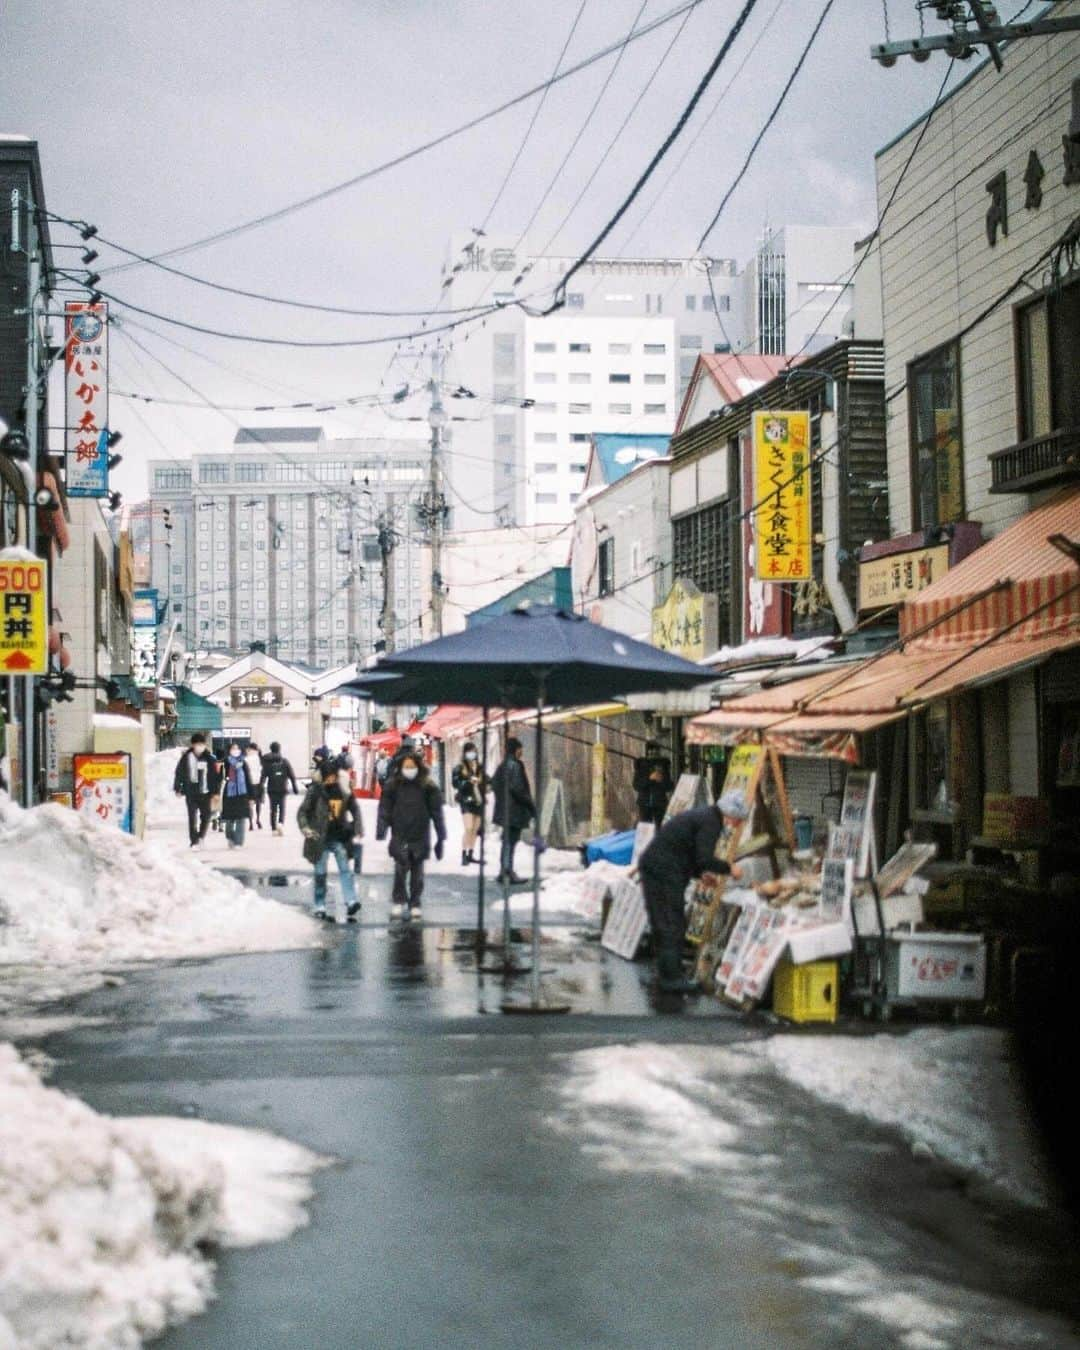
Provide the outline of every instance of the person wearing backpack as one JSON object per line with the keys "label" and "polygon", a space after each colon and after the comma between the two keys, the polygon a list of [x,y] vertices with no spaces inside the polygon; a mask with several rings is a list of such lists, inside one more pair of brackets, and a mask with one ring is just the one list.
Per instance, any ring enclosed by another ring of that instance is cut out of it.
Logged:
{"label": "person wearing backpack", "polygon": [[391,909],[391,917],[410,917],[418,917],[424,884],[424,864],[431,851],[431,829],[434,825],[436,837],[434,853],[437,860],[442,860],[446,835],[442,796],[437,786],[431,779],[419,752],[405,753],[379,799],[376,838],[382,840],[390,834],[388,851],[395,864]]}
{"label": "person wearing backpack", "polygon": [[312,779],[298,812],[298,823],[304,835],[304,857],[314,865],[314,918],[329,920],[326,904],[328,863],[331,855],[336,859],[347,921],[355,923],[360,907],[351,866],[356,841],[363,836],[362,818],[345,771],[336,758],[328,757],[322,763],[320,774]]}
{"label": "person wearing backpack", "polygon": [[280,743],[274,740],[263,762],[264,774],[263,779],[266,795],[270,805],[270,822],[272,833],[277,836],[283,835],[285,815],[284,800],[291,784],[291,790],[295,795],[299,791],[294,772],[288,760],[282,756]]}

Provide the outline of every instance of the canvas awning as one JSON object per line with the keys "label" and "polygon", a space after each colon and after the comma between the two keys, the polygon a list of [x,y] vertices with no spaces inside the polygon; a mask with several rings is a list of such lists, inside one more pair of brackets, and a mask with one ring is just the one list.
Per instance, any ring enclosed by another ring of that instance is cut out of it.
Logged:
{"label": "canvas awning", "polygon": [[220,730],[222,726],[222,710],[220,706],[185,686],[177,687],[176,732],[213,731]]}
{"label": "canvas awning", "polygon": [[423,722],[420,728],[422,734],[436,740],[443,740],[463,734],[482,721],[482,715],[474,708],[461,705],[447,704],[438,706]]}

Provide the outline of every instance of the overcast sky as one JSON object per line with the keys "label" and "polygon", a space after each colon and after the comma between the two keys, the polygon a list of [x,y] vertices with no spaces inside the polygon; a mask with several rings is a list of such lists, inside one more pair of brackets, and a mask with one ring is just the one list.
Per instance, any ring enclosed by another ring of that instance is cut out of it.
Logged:
{"label": "overcast sky", "polygon": [[[9,0],[0,11],[0,131],[27,134],[40,142],[47,204],[51,212],[94,221],[104,235],[143,253],[156,253],[265,213],[365,170],[478,114],[550,76],[582,5],[577,0],[191,0],[179,7],[122,0]],[[536,107],[534,99],[417,160],[276,223],[177,257],[174,264],[213,280],[291,298],[346,306],[421,309],[435,304],[449,235],[484,221]],[[791,96],[706,248],[711,255],[746,259],[766,223],[874,224],[874,153],[931,103],[944,66],[903,62],[887,72],[868,58],[869,45],[884,38],[882,6],[869,0],[837,0]],[[820,11],[823,0],[762,0],[680,142],[602,252],[611,254],[689,256],[781,88]],[[602,152],[680,28],[678,19],[629,47],[592,120],[528,237],[534,248],[545,243],[590,175],[600,172],[550,251],[572,254],[586,245],[633,182],[674,121],[741,6],[734,0],[705,0],[694,10],[613,152],[600,164]],[[113,386],[161,396],[193,399],[159,360],[214,402],[243,404],[373,393],[401,382],[391,346],[314,353],[225,341],[147,320],[128,331],[153,357],[118,335],[113,342]],[[144,266],[109,276],[104,286],[138,306],[209,327],[308,339],[384,335],[412,326],[410,320],[323,316],[220,295]],[[613,65],[610,57],[552,90],[487,229],[518,234],[531,215]],[[115,401],[110,422],[124,432],[125,461],[115,477],[129,501],[145,495],[147,459],[226,447],[238,421],[256,425],[260,418]],[[626,35],[643,0],[586,0],[566,57],[568,64]],[[382,413],[356,412],[264,421],[322,420],[333,434],[388,434]],[[768,28],[663,193],[657,192],[767,24]],[[890,0],[893,37],[915,33],[913,0]],[[678,0],[646,0],[642,23],[667,12]],[[97,267],[123,260],[105,247]],[[56,243],[76,237],[57,226]]]}

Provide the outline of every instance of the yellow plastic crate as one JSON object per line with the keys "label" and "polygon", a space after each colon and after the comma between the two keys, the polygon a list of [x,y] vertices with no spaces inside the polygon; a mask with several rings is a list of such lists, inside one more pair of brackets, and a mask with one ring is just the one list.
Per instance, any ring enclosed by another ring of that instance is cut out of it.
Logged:
{"label": "yellow plastic crate", "polygon": [[834,961],[821,961],[798,965],[785,961],[777,967],[773,982],[773,1011],[780,1016],[797,1023],[820,1022],[834,1022],[837,1017],[838,989],[838,963]]}

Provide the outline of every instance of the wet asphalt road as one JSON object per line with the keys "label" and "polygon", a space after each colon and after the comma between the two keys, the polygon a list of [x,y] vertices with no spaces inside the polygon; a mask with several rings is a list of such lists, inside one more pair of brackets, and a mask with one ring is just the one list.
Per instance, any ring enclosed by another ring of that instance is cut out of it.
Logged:
{"label": "wet asphalt road", "polygon": [[[472,892],[463,880],[431,880],[424,925],[387,927],[387,879],[364,879],[364,923],[333,931],[328,949],[175,964],[130,973],[125,984],[76,1000],[74,1011],[110,1021],[50,1038],[44,1047],[58,1062],[52,1081],[111,1114],[195,1113],[209,1120],[268,1129],[338,1160],[317,1176],[310,1226],[282,1244],[220,1254],[216,1304],[157,1343],[167,1350],[477,1348],[626,1347],[934,1347],[1079,1345],[1080,1264],[1064,1221],[992,1200],[936,1164],[914,1159],[903,1141],[774,1079],[733,1080],[705,1103],[730,1125],[732,1144],[711,1164],[665,1173],[672,1141],[633,1114],[604,1118],[619,1146],[615,1160],[590,1147],[559,1090],[581,1051],[644,1042],[721,1047],[770,1033],[767,1018],[745,1019],[706,999],[682,1016],[661,1016],[650,1002],[643,969],[602,954],[569,916],[544,923],[545,986],[575,1008],[568,1017],[530,1019],[500,1015],[499,1002],[524,981],[477,973],[473,956],[448,949],[446,925],[472,922]],[[306,881],[269,894],[306,904]]]}

